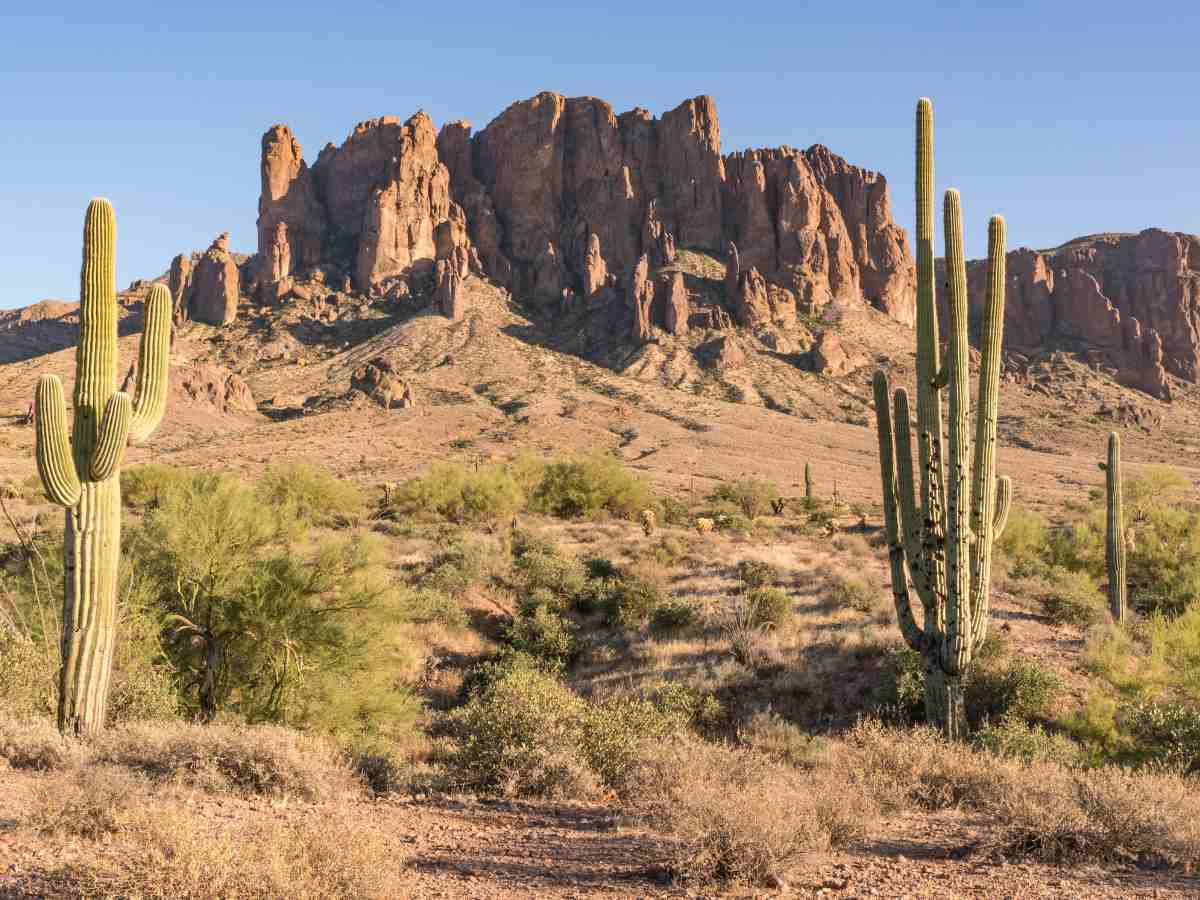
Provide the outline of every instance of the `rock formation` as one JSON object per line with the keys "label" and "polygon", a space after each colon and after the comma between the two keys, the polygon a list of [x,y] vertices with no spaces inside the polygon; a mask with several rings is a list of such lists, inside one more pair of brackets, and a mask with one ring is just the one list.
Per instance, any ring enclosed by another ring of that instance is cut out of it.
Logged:
{"label": "rock formation", "polygon": [[353,270],[356,288],[384,294],[387,280],[427,268],[451,254],[440,244],[453,243],[457,257],[476,260],[481,272],[518,295],[560,305],[566,289],[592,301],[611,285],[629,285],[643,255],[653,269],[673,262],[678,246],[721,252],[730,240],[737,241],[744,269],[757,268],[760,280],[779,289],[769,316],[785,319],[797,303],[815,308],[838,298],[864,298],[903,322],[911,321],[913,270],[903,230],[893,223],[884,178],[850,165],[824,148],[760,150],[723,157],[715,105],[710,97],[695,97],[656,118],[640,107],[619,115],[602,99],[545,93],[511,105],[475,136],[468,122],[449,122],[434,139],[432,122],[421,112],[402,125],[393,117],[362,122],[340,148],[326,146],[310,171],[290,130],[276,125],[264,135],[258,245],[261,279],[271,285],[281,278],[283,223],[292,268],[324,264]]}
{"label": "rock formation", "polygon": [[351,393],[361,393],[385,409],[390,409],[394,406],[401,408],[410,408],[415,406],[415,399],[411,386],[399,376],[390,360],[383,356],[374,358],[353,372],[351,378]]}
{"label": "rock formation", "polygon": [[[291,268],[331,265],[352,276],[357,290],[380,294],[392,280],[431,273],[438,255],[435,234],[451,217],[448,168],[440,162],[434,125],[426,114],[420,111],[402,124],[397,117],[384,117],[359,123],[341,147],[327,144],[310,170],[304,162],[300,147],[286,126],[275,125],[264,135],[262,145],[262,193],[259,206],[258,245],[260,276],[268,295],[280,293],[273,285],[282,276],[275,261],[285,257],[277,245],[284,224]],[[450,227],[442,241],[462,246],[465,240],[465,217],[458,216],[459,235]]]}
{"label": "rock formation", "polygon": [[171,261],[168,277],[168,285],[173,305],[173,319],[176,325],[186,320],[189,315],[189,297],[191,278],[195,260],[191,256],[180,254]]}
{"label": "rock formation", "polygon": [[461,320],[465,314],[465,297],[462,287],[463,277],[450,259],[437,262],[435,297],[436,302],[441,312],[452,321],[456,322]]}
{"label": "rock formation", "polygon": [[219,326],[228,324],[236,318],[240,287],[238,264],[228,249],[228,233],[218,236],[195,264],[184,292],[187,302],[188,316],[193,320]]}
{"label": "rock formation", "polygon": [[651,340],[653,332],[653,307],[655,295],[655,287],[649,276],[649,263],[647,255],[643,255],[632,273],[628,290],[628,296],[633,309],[633,323],[632,338],[636,343],[643,344]]}
{"label": "rock formation", "polygon": [[690,306],[684,278],[682,272],[675,272],[668,281],[660,282],[665,288],[665,294],[662,306],[664,310],[664,326],[666,331],[675,336],[682,336],[686,334],[689,326]]}
{"label": "rock formation", "polygon": [[[1051,251],[1015,250],[1008,255],[1008,289],[1005,329],[1006,347],[1015,351],[1032,350],[1053,341],[1100,352],[1116,370],[1119,382],[1167,400],[1171,395],[1168,373],[1191,382],[1200,379],[1200,237],[1151,229],[1135,235],[1102,235],[1078,239]],[[986,277],[986,263],[978,262],[969,265],[969,286],[973,326],[981,315]]]}
{"label": "rock formation", "polygon": [[248,385],[240,376],[221,366],[207,363],[172,365],[170,373],[170,388],[172,395],[179,397],[190,403],[198,403],[210,406],[222,412],[256,412],[257,405]]}

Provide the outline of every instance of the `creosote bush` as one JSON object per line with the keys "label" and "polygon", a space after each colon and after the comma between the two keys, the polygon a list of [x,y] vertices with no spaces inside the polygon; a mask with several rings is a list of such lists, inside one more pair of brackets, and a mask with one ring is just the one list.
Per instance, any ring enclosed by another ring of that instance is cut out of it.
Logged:
{"label": "creosote bush", "polygon": [[366,499],[361,489],[353,482],[338,478],[324,468],[306,463],[290,463],[267,467],[256,481],[255,491],[262,502],[278,508],[283,518],[292,520],[302,526],[331,526],[358,523],[366,513]]}
{"label": "creosote bush", "polygon": [[717,485],[710,497],[713,502],[729,504],[749,520],[766,515],[772,511],[772,505],[779,497],[778,487],[773,482],[749,479],[733,482],[725,482]]}

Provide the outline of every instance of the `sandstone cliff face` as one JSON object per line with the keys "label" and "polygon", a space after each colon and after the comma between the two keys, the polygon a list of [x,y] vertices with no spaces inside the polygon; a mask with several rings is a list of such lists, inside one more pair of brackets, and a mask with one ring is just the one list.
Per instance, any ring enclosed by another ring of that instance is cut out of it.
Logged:
{"label": "sandstone cliff face", "polygon": [[[452,195],[465,206],[476,244],[492,246],[506,260],[498,273],[480,249],[485,270],[519,292],[534,293],[549,280],[538,262],[551,244],[567,285],[591,296],[602,271],[627,285],[642,254],[655,266],[673,261],[678,245],[718,251],[734,240],[744,255],[742,266],[792,294],[780,303],[817,308],[835,299],[865,299],[904,323],[912,323],[915,274],[904,231],[892,221],[886,181],[880,175],[852,166],[820,146],[802,152],[786,148],[722,156],[715,103],[708,96],[691,99],[657,119],[641,108],[618,115],[602,100],[545,93],[511,106],[472,139],[464,122],[445,127],[438,147],[450,172]],[[472,219],[472,207],[484,210],[481,228]]]}
{"label": "sandstone cliff face", "polygon": [[[1032,349],[1052,340],[1065,340],[1105,354],[1122,383],[1167,400],[1170,396],[1168,373],[1192,382],[1200,379],[1200,237],[1151,229],[1135,235],[1104,235],[1082,238],[1047,253],[1024,249],[1009,252],[1005,344],[1012,349]],[[974,262],[969,266],[968,277],[973,318],[981,317],[986,283],[986,262]]]}
{"label": "sandstone cliff face", "polygon": [[[341,147],[327,144],[310,170],[305,164],[300,147],[286,126],[274,125],[263,137],[262,182],[258,224],[260,294],[276,298],[283,293],[279,286],[297,268],[329,263],[351,271],[356,289],[379,294],[391,280],[431,272],[438,257],[435,233],[451,216],[448,170],[438,158],[437,136],[430,118],[420,111],[402,124],[395,116],[360,122]],[[286,238],[287,252],[280,245]]]}
{"label": "sandstone cliff face", "polygon": [[[279,124],[263,135],[258,270],[259,296],[272,301],[285,295],[293,269],[333,263],[352,271],[357,289],[383,295],[391,281],[431,270],[438,261],[453,258],[460,278],[471,265],[517,294],[557,304],[577,293],[598,308],[621,296],[635,313],[649,301],[631,296],[637,264],[645,256],[652,268],[673,262],[679,246],[721,252],[734,240],[743,254],[742,270],[753,271],[751,305],[765,304],[762,316],[736,296],[736,278],[727,299],[733,309],[748,308],[742,319],[785,324],[798,305],[812,310],[836,299],[865,299],[901,321],[912,322],[913,267],[904,232],[892,221],[885,179],[850,165],[821,146],[803,152],[785,148],[723,156],[715,104],[709,96],[695,97],[656,118],[640,107],[618,115],[605,100],[545,93],[511,105],[475,136],[468,122],[448,122],[435,137],[432,122],[421,112],[405,122],[386,117],[359,124],[341,147],[326,146],[310,170],[291,131]],[[649,325],[634,318],[634,334]]]}

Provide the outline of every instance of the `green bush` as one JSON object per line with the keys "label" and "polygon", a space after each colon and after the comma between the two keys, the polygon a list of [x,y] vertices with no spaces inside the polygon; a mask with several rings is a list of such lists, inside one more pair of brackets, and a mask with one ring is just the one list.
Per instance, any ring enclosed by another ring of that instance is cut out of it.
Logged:
{"label": "green bush", "polygon": [[526,593],[541,590],[548,591],[561,599],[564,605],[583,591],[587,581],[586,569],[577,559],[560,555],[555,548],[548,552],[543,548],[529,549],[514,558],[513,565],[513,577],[518,587]]}
{"label": "green bush", "polygon": [[647,482],[640,476],[627,469],[618,459],[602,454],[594,453],[546,463],[540,480],[531,496],[530,505],[533,510],[562,518],[593,518],[603,513],[622,518],[629,518],[651,505],[651,494]]}
{"label": "green bush", "polygon": [[650,627],[657,632],[676,632],[693,627],[698,621],[698,615],[696,607],[684,599],[671,599],[663,602],[654,609],[650,618]]}
{"label": "green bush", "polygon": [[752,623],[756,626],[764,626],[772,628],[779,628],[786,624],[793,617],[793,604],[789,595],[778,587],[755,587],[746,592],[746,597],[752,611]]}
{"label": "green bush", "polygon": [[367,505],[365,495],[359,487],[352,482],[338,478],[322,467],[305,463],[290,463],[266,468],[257,482],[255,492],[259,500],[276,508],[285,520],[303,525],[333,526],[358,523],[365,514]]}
{"label": "green bush", "polygon": [[733,504],[749,520],[772,512],[772,502],[779,498],[778,488],[773,482],[749,479],[730,483],[720,483],[710,496],[710,500]]}
{"label": "green bush", "polygon": [[662,708],[647,699],[623,697],[590,702],[577,696],[555,676],[516,655],[493,663],[487,677],[473,690],[467,703],[446,715],[442,727],[452,743],[444,761],[456,786],[491,795],[590,798],[605,789],[623,794],[636,786],[638,769],[650,743],[687,726],[682,711]]}
{"label": "green bush", "polygon": [[437,553],[430,559],[420,580],[422,586],[445,594],[451,597],[459,597],[473,587],[487,582],[493,573],[495,562],[494,555],[484,543],[477,541],[459,541]]}
{"label": "green bush", "polygon": [[515,650],[529,655],[555,670],[562,670],[569,666],[579,652],[575,632],[575,627],[550,607],[539,605],[526,614],[518,615],[507,627],[505,637],[510,646]]}
{"label": "green bush", "polygon": [[612,592],[606,597],[605,611],[608,621],[623,628],[635,629],[648,623],[655,612],[666,601],[662,587],[656,581],[630,574],[625,574],[612,585]]}
{"label": "green bush", "polygon": [[437,588],[419,587],[402,592],[397,599],[406,620],[417,624],[438,623],[454,629],[462,629],[468,627],[469,619],[465,610],[455,598]]}
{"label": "green bush", "polygon": [[860,578],[842,573],[832,573],[828,580],[830,601],[836,608],[848,608],[863,613],[870,613],[880,602],[881,592]]}
{"label": "green bush", "polygon": [[742,559],[737,566],[737,575],[744,585],[750,588],[759,588],[774,584],[779,579],[779,571],[777,567],[768,562],[752,559]]}
{"label": "green bush", "polygon": [[876,690],[876,701],[888,718],[906,722],[919,722],[925,719],[924,692],[924,662],[921,654],[906,645],[894,645],[886,649],[881,670],[881,681]]}
{"label": "green bush", "polygon": [[1063,688],[1061,678],[1035,660],[1006,657],[998,661],[981,660],[970,669],[965,688],[965,700],[969,718],[974,724],[1011,717],[1026,720],[1044,717],[1050,704]]}
{"label": "green bush", "polygon": [[458,464],[440,463],[421,476],[407,480],[399,487],[392,501],[393,514],[423,517],[440,517],[456,523],[480,525],[507,521],[525,505],[525,494],[513,472],[504,465],[489,465],[474,469]]}
{"label": "green bush", "polygon": [[672,526],[690,528],[693,521],[689,504],[684,501],[671,497],[667,497],[660,500],[661,518],[663,524]]}
{"label": "green bush", "polygon": [[1122,723],[1138,742],[1138,754],[1144,759],[1165,763],[1191,773],[1200,770],[1200,710],[1194,706],[1177,703],[1144,702],[1131,706],[1121,714]]}
{"label": "green bush", "polygon": [[1016,507],[1011,510],[1006,527],[998,542],[998,547],[1003,558],[1008,564],[1010,573],[1017,577],[1035,572],[1042,566],[1049,547],[1045,520],[1039,515],[1021,507]]}
{"label": "green bush", "polygon": [[1028,764],[1039,762],[1056,762],[1068,766],[1077,765],[1082,759],[1080,748],[1066,736],[1048,731],[1040,724],[1030,724],[1015,716],[1008,716],[995,723],[986,723],[973,734],[973,741],[979,747],[1000,756],[1017,758]]}
{"label": "green bush", "polygon": [[1106,614],[1105,602],[1093,577],[1085,571],[1072,571],[1061,566],[1053,566],[1048,571],[1043,584],[1039,589],[1041,603],[1046,616],[1058,624],[1071,624],[1084,627],[1093,624]]}
{"label": "green bush", "polygon": [[153,463],[124,467],[121,473],[121,495],[123,504],[132,508],[144,507],[157,505],[165,495],[185,489],[190,485],[193,473],[185,468]]}

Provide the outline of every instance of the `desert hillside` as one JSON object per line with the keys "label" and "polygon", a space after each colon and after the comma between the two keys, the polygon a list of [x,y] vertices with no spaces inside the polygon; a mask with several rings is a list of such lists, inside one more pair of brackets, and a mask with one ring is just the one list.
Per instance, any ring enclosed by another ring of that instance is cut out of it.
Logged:
{"label": "desert hillside", "polygon": [[[367,120],[309,164],[289,128],[275,124],[263,136],[257,249],[237,255],[224,236],[115,296],[116,381],[142,399],[139,342],[153,332],[169,355],[163,424],[122,458],[115,658],[105,730],[89,738],[61,737],[51,721],[58,704],[65,527],[38,474],[32,401],[40,376],[58,376],[72,416],[81,306],[53,300],[0,315],[0,797],[0,897],[1185,897],[1197,894],[1200,722],[1196,653],[1200,586],[1198,237],[1160,231],[1081,238],[1049,251],[1008,250],[1003,343],[986,330],[987,261],[961,267],[965,387],[998,373],[996,474],[1012,478],[1014,503],[998,521],[984,633],[970,640],[959,741],[932,729],[930,646],[904,641],[888,561],[920,547],[887,539],[872,379],[878,370],[916,397],[935,389],[917,380],[917,283],[933,284],[932,255],[919,267],[891,211],[886,179],[818,147],[725,152],[713,100],[699,96],[661,115],[547,93],[511,105],[482,130],[417,115]],[[1125,618],[1110,615],[1112,479],[1101,467],[1116,431],[1123,456]],[[924,634],[947,628],[944,610],[914,602]],[[982,527],[960,545],[978,554]]]}

